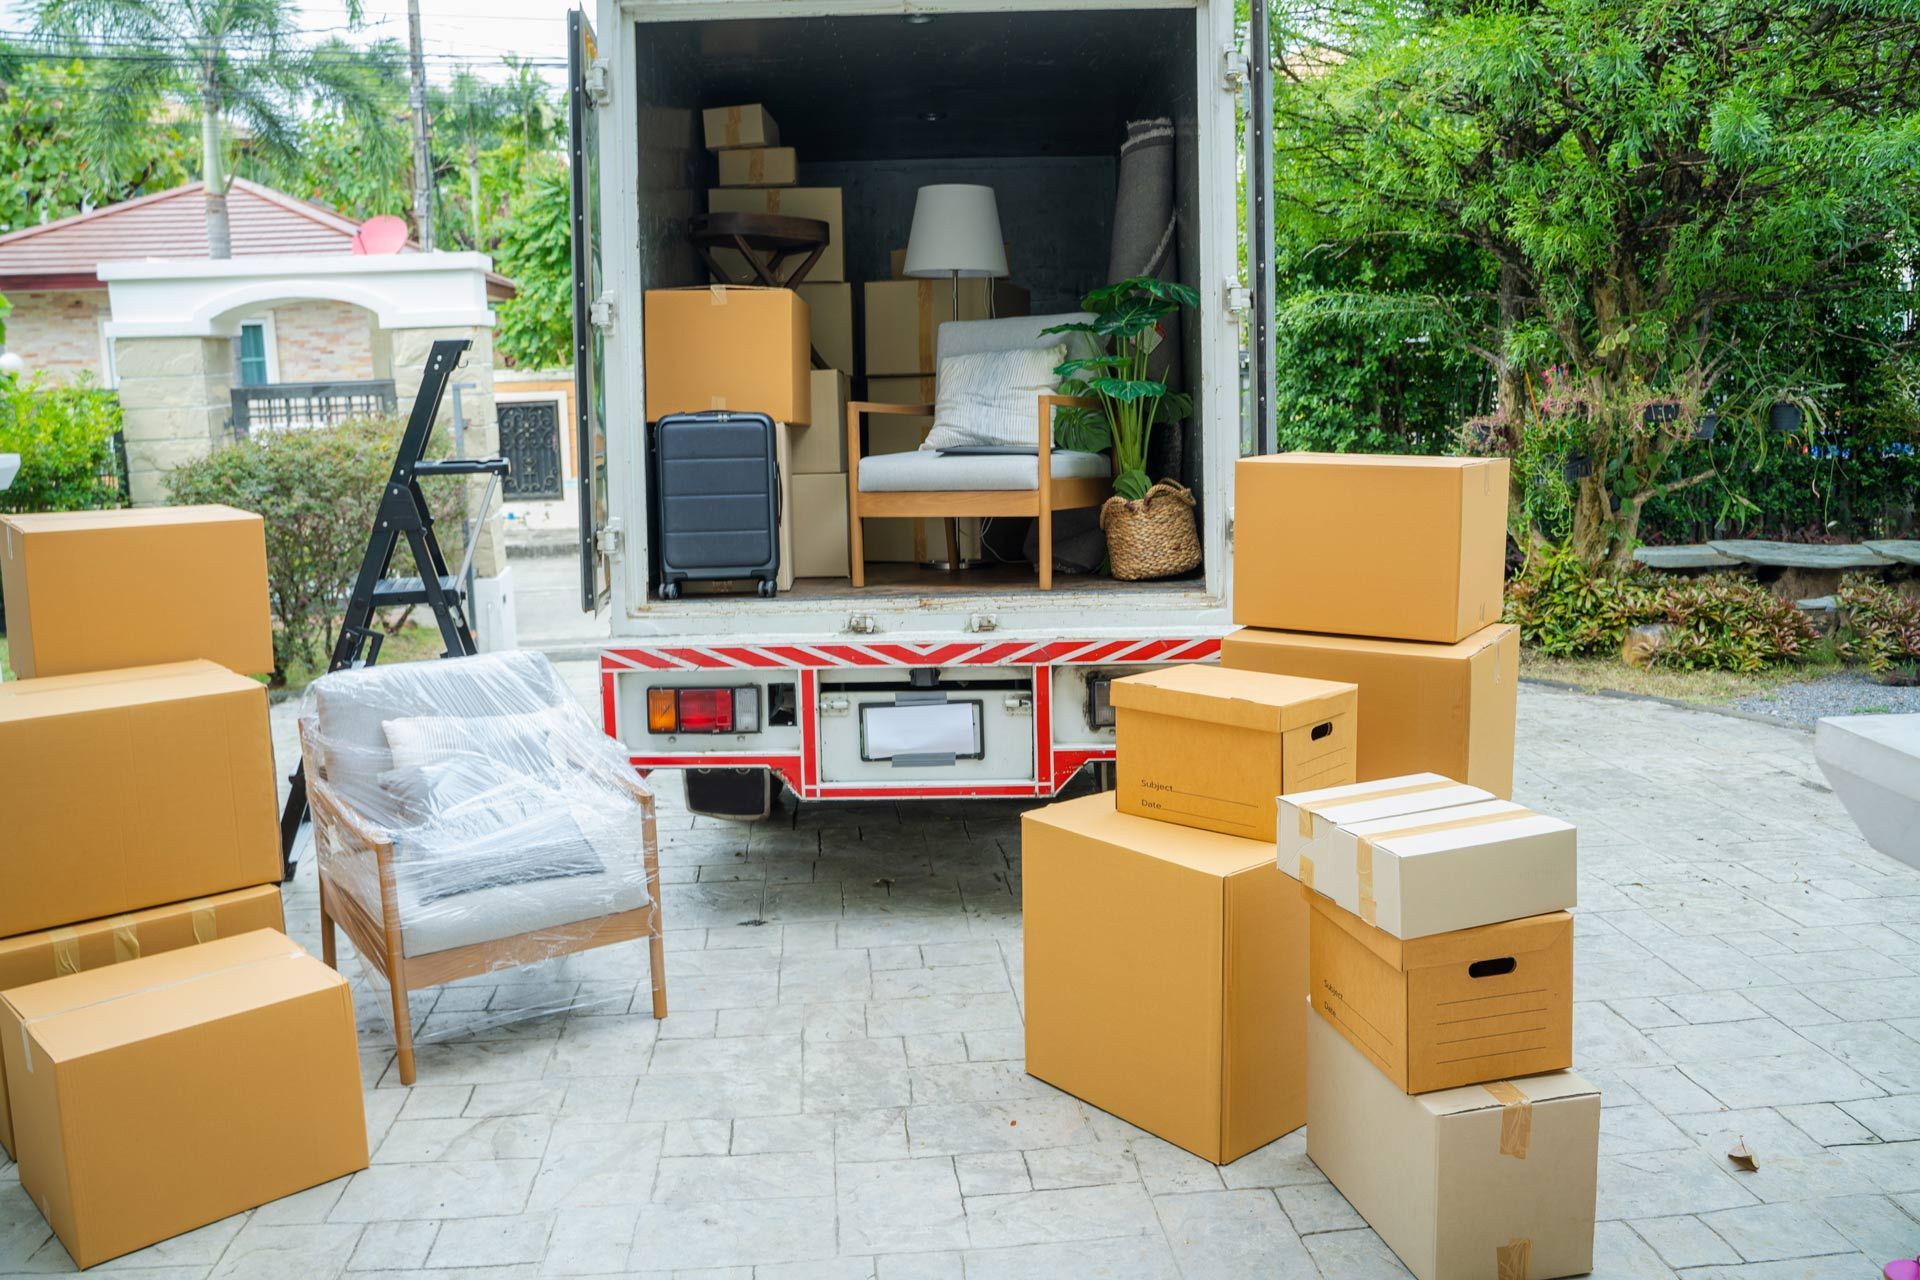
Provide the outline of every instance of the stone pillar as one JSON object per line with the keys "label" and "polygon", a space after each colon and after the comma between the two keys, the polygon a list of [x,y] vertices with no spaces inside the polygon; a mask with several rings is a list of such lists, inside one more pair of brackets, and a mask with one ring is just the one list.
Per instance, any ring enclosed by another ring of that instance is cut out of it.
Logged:
{"label": "stone pillar", "polygon": [[231,439],[229,428],[233,379],[233,342],[225,337],[115,338],[114,355],[118,376],[132,500],[135,505],[158,505],[167,501],[167,473],[182,463],[207,456],[215,448]]}
{"label": "stone pillar", "polygon": [[[433,341],[446,338],[468,338],[473,343],[463,364],[452,375],[435,426],[434,441],[442,450],[452,451],[454,386],[461,385],[460,400],[467,457],[495,456],[499,451],[499,434],[494,392],[494,361],[491,329],[475,327],[390,329],[381,344],[390,354],[391,375],[395,381],[399,415],[408,415],[419,388]],[[496,577],[506,568],[502,494],[497,492],[480,534],[474,562],[477,577]],[[470,509],[478,506],[487,486],[485,478],[470,481]]]}

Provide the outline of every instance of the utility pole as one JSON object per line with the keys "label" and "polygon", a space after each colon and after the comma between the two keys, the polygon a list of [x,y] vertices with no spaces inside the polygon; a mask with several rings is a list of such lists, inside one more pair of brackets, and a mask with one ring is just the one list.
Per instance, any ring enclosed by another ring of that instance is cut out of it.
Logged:
{"label": "utility pole", "polygon": [[408,14],[410,57],[410,102],[413,131],[414,165],[414,221],[422,250],[430,252],[434,249],[433,208],[433,174],[429,140],[427,93],[419,0],[408,0]]}

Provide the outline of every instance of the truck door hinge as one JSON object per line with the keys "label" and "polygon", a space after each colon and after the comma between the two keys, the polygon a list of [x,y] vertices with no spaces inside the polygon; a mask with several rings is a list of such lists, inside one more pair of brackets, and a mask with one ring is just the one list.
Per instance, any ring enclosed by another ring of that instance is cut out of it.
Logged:
{"label": "truck door hinge", "polygon": [[583,80],[585,90],[590,100],[597,106],[604,106],[610,100],[610,79],[609,64],[605,58],[592,59],[586,69]]}
{"label": "truck door hinge", "polygon": [[844,630],[848,633],[855,634],[877,634],[880,629],[875,618],[869,614],[853,614],[848,617]]}
{"label": "truck door hinge", "polygon": [[1031,694],[1007,694],[1003,700],[1003,705],[1006,711],[1012,714],[1019,715],[1032,714],[1033,700]]}
{"label": "truck door hinge", "polygon": [[611,517],[595,534],[595,547],[600,554],[610,559],[618,557],[621,553],[622,535],[621,523],[619,517]]}
{"label": "truck door hinge", "polygon": [[966,630],[971,633],[983,633],[997,630],[997,616],[989,614],[974,614],[969,617],[966,626]]}
{"label": "truck door hinge", "polygon": [[1246,53],[1236,45],[1227,45],[1221,49],[1221,86],[1224,91],[1238,95],[1248,83],[1250,66]]}
{"label": "truck door hinge", "polygon": [[1244,316],[1251,308],[1251,289],[1237,278],[1224,281],[1222,295],[1223,306],[1229,316],[1238,317]]}
{"label": "truck door hinge", "polygon": [[1223,532],[1223,539],[1228,546],[1233,545],[1235,521],[1234,514],[1230,511],[1226,517]]}
{"label": "truck door hinge", "polygon": [[841,696],[825,696],[820,699],[819,706],[820,714],[830,716],[839,716],[848,714],[851,708],[851,703],[848,698]]}
{"label": "truck door hinge", "polygon": [[604,329],[612,329],[616,320],[616,304],[611,294],[605,294],[589,303],[589,321],[593,326]]}

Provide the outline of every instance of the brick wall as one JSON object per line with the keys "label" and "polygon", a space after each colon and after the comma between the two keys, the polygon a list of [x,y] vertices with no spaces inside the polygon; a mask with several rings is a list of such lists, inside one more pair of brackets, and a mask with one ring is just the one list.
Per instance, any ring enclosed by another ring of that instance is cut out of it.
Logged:
{"label": "brick wall", "polygon": [[301,382],[372,379],[375,375],[370,329],[374,321],[373,314],[352,304],[318,300],[284,304],[273,309],[280,381]]}
{"label": "brick wall", "polygon": [[8,295],[14,309],[6,320],[6,348],[22,357],[29,370],[43,372],[53,380],[71,381],[84,372],[104,382],[99,318],[108,311],[108,293],[104,289],[20,292]]}

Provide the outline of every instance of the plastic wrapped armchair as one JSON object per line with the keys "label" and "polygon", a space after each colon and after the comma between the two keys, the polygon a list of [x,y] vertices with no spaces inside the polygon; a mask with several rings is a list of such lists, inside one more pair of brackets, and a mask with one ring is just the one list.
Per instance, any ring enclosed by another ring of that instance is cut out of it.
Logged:
{"label": "plastic wrapped armchair", "polygon": [[655,803],[618,749],[592,723],[543,656],[531,653],[505,653],[342,671],[317,679],[307,692],[299,726],[319,868],[323,958],[334,965],[336,925],[389,984],[401,1082],[414,1083],[416,1061],[407,992],[642,937],[649,939],[653,1014],[666,1016]]}

